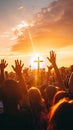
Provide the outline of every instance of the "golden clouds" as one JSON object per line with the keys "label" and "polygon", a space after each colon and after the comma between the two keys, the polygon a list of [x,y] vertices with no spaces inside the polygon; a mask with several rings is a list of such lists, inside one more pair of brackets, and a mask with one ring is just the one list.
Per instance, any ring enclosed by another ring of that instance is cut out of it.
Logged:
{"label": "golden clouds", "polygon": [[19,29],[19,32],[17,32],[17,35],[20,31],[20,35],[18,35],[17,43],[12,47],[12,51],[26,52],[30,52],[29,53],[33,51],[33,49],[31,45],[31,40],[29,36],[28,30],[29,30],[35,47],[36,51],[44,51],[44,52],[49,48],[60,48],[71,45],[73,44],[73,1],[71,0],[59,0],[52,3],[46,7],[42,8],[41,11],[36,14],[35,15],[32,21],[33,21],[33,26],[25,27],[24,26]]}

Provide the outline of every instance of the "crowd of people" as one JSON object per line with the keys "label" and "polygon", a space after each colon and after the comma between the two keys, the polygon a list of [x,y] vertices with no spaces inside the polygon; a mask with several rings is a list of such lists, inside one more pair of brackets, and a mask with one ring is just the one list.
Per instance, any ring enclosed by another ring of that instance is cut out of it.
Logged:
{"label": "crowd of people", "polygon": [[[5,70],[8,65],[4,59],[1,60],[0,65],[0,129],[3,130],[3,129],[10,130],[16,129],[31,130],[68,130],[73,129],[73,65],[70,66],[70,69],[66,70],[65,71],[65,67],[62,67],[59,69],[56,63],[56,55],[54,51],[50,51],[50,56],[46,58],[51,64],[51,65],[46,67],[48,67],[48,72],[45,72],[45,70],[40,70],[39,75],[37,72],[35,75],[35,72],[26,68],[23,71],[23,67],[24,65],[21,60],[15,60],[15,65],[13,66],[12,64],[13,73],[12,71],[9,75]],[[54,69],[53,71],[51,70]],[[37,73],[37,77],[36,75]]]}

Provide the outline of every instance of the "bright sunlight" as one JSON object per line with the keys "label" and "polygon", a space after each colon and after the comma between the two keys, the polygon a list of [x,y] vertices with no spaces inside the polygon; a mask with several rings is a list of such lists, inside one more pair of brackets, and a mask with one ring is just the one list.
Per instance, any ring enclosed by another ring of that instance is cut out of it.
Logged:
{"label": "bright sunlight", "polygon": [[[45,62],[44,58],[39,54],[37,53],[33,55],[30,61],[30,64],[33,69],[38,69],[38,62],[39,62],[40,68],[44,68],[44,60]],[[39,61],[38,60],[39,57]],[[41,61],[42,61],[42,62],[41,63]]]}

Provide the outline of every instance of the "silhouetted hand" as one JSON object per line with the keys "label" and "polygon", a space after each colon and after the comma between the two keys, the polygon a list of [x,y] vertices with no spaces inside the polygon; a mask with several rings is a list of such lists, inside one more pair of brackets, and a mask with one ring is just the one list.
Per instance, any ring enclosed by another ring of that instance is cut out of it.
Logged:
{"label": "silhouetted hand", "polygon": [[47,66],[49,72],[52,70],[53,66],[51,65],[49,66]]}
{"label": "silhouetted hand", "polygon": [[52,65],[56,64],[56,55],[54,51],[50,51],[50,57],[47,57],[47,58],[52,64]]}
{"label": "silhouetted hand", "polygon": [[64,90],[65,90],[65,86],[60,74],[59,70],[56,63],[56,55],[54,51],[50,51],[50,57],[47,57],[47,58],[50,62],[50,64],[51,62],[53,66],[57,77],[59,87]]}
{"label": "silhouetted hand", "polygon": [[4,75],[4,69],[7,67],[8,63],[5,63],[7,62],[3,59],[1,59],[0,68],[1,73],[0,76],[0,84],[3,84],[5,80]]}
{"label": "silhouetted hand", "polygon": [[23,78],[22,73],[22,69],[24,65],[24,63],[23,65],[21,60],[15,60],[15,67],[12,65],[13,70],[15,71],[19,79],[19,83],[22,88],[24,93],[27,95],[27,89],[25,81]]}
{"label": "silhouetted hand", "polygon": [[20,60],[15,60],[15,68],[12,64],[13,71],[14,70],[18,75],[21,74],[23,66],[25,65],[21,63],[23,62],[21,60],[19,61]]}
{"label": "silhouetted hand", "polygon": [[0,70],[2,70],[2,71],[7,67],[8,63],[5,63],[7,62],[3,59],[2,58],[0,65]]}

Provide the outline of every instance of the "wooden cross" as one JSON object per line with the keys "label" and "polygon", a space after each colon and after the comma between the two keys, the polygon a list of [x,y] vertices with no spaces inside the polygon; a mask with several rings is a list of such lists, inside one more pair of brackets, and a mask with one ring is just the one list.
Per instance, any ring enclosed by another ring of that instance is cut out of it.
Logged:
{"label": "wooden cross", "polygon": [[41,58],[38,57],[38,60],[35,60],[33,61],[38,63],[38,72],[39,74],[40,67],[40,63],[44,61],[39,59]]}

